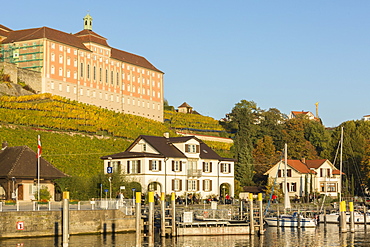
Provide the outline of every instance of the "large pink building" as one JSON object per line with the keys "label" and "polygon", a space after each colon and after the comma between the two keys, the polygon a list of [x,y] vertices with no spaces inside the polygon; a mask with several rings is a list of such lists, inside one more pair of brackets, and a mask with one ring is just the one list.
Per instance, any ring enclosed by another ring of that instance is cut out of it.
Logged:
{"label": "large pink building", "polygon": [[163,72],[159,70],[143,57],[114,48],[109,46],[105,38],[92,31],[92,18],[88,13],[83,19],[84,29],[76,34],[71,34],[46,27],[18,30],[12,30],[0,24],[0,62],[15,64],[20,68],[36,71],[40,73],[40,81],[32,87],[39,93],[50,93],[81,102],[120,112],[141,116],[163,122]]}

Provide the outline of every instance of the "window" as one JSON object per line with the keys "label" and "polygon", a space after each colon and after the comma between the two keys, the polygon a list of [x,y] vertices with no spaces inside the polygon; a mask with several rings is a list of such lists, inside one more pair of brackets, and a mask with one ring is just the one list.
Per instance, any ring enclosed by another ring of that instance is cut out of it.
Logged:
{"label": "window", "polygon": [[295,182],[293,183],[291,183],[290,186],[289,191],[292,192],[296,192],[297,190],[297,186]]}
{"label": "window", "polygon": [[127,173],[130,174],[140,174],[141,172],[140,160],[133,160],[131,161],[127,161]]}
{"label": "window", "polygon": [[81,72],[80,76],[83,77],[84,73],[83,75],[83,68],[84,64],[82,63],[81,62],[81,67],[80,68]]}
{"label": "window", "polygon": [[51,66],[51,74],[55,74],[55,67],[53,66]]}
{"label": "window", "polygon": [[67,65],[70,65],[70,57],[67,57]]}
{"label": "window", "polygon": [[[285,169],[279,169],[278,172],[278,177],[284,177],[285,171]],[[292,177],[292,173],[291,169],[287,169],[287,177]]]}
{"label": "window", "polygon": [[321,192],[325,192],[325,184],[324,183],[320,183]]}
{"label": "window", "polygon": [[54,90],[54,82],[51,82],[51,89]]}
{"label": "window", "polygon": [[336,192],[336,184],[334,183],[328,183],[327,186],[327,192]]}
{"label": "window", "polygon": [[210,162],[203,162],[203,172],[212,172],[212,163]]}
{"label": "window", "polygon": [[185,144],[185,146],[186,152],[191,153],[199,153],[199,146],[194,144]]}
{"label": "window", "polygon": [[90,79],[90,66],[88,63],[87,68],[87,78]]}
{"label": "window", "polygon": [[231,168],[231,164],[225,163],[221,163],[220,166],[221,164],[221,170],[220,168],[221,172],[222,173],[230,173]]}
{"label": "window", "polygon": [[181,191],[182,189],[182,180],[178,179],[172,179],[172,190],[175,191]]}
{"label": "window", "polygon": [[199,180],[188,180],[187,185],[187,191],[198,191]]}
{"label": "window", "polygon": [[154,171],[161,171],[161,160],[149,160],[149,170]]}
{"label": "window", "polygon": [[62,91],[62,84],[59,84],[59,91]]}
{"label": "window", "polygon": [[177,171],[181,172],[182,170],[182,161],[181,161],[176,160],[172,161],[172,171],[179,172]]}
{"label": "window", "polygon": [[63,76],[63,69],[61,68],[59,68],[59,76]]}
{"label": "window", "polygon": [[51,61],[55,61],[55,54],[53,52],[51,55]]}
{"label": "window", "polygon": [[68,85],[67,84],[66,89],[67,93],[71,92],[70,91],[70,86]]}
{"label": "window", "polygon": [[59,57],[59,63],[63,63],[63,56],[61,54]]}
{"label": "window", "polygon": [[142,146],[142,151],[145,152],[147,151],[147,148],[146,143],[143,143]]}
{"label": "window", "polygon": [[212,181],[208,179],[207,180],[203,180],[203,191],[212,191]]}
{"label": "window", "polygon": [[93,79],[95,82],[96,78],[96,66],[93,66]]}
{"label": "window", "polygon": [[105,72],[106,76],[105,74],[106,79],[105,77],[105,83],[108,83],[108,70],[106,68],[106,74]]}
{"label": "window", "polygon": [[70,78],[70,70],[67,70],[67,78]]}

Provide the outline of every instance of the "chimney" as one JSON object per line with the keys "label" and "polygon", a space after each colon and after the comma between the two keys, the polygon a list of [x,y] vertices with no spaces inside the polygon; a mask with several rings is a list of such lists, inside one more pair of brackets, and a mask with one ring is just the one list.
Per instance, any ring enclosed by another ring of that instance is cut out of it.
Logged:
{"label": "chimney", "polygon": [[303,158],[302,157],[301,162],[305,164],[306,162],[305,158]]}
{"label": "chimney", "polygon": [[165,132],[164,135],[164,137],[168,139],[169,137],[169,132]]}
{"label": "chimney", "polygon": [[2,144],[2,149],[1,150],[7,149],[5,148],[9,145],[8,144],[5,140]]}

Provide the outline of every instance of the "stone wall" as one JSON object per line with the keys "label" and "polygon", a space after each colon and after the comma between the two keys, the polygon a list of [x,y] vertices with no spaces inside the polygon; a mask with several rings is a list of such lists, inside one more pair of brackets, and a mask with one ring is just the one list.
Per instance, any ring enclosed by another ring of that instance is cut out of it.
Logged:
{"label": "stone wall", "polygon": [[[0,238],[15,238],[24,237],[47,236],[62,235],[62,211],[19,211],[17,212],[0,212]],[[127,216],[120,210],[82,210],[78,211],[70,211],[70,234],[89,234],[98,233],[121,232],[135,231],[135,216]],[[23,230],[17,229],[22,227],[23,225]]]}
{"label": "stone wall", "polygon": [[4,73],[9,75],[12,83],[17,84],[18,80],[25,82],[28,85],[37,92],[41,92],[42,88],[41,87],[42,78],[40,72],[38,72],[26,69],[18,68],[15,64],[4,62],[0,63],[0,70],[4,69]]}

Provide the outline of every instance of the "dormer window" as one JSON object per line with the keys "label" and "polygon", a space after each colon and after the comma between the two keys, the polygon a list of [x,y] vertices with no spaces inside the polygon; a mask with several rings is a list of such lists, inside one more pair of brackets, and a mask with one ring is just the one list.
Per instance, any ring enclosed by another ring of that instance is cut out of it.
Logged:
{"label": "dormer window", "polygon": [[191,144],[186,144],[185,147],[186,152],[189,153],[199,153],[199,145]]}

